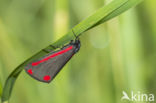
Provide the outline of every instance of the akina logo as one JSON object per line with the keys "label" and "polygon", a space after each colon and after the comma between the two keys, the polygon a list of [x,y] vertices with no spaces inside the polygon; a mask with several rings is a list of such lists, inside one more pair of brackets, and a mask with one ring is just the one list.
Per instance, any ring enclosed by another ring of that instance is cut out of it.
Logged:
{"label": "akina logo", "polygon": [[149,94],[143,93],[139,91],[135,92],[131,91],[130,95],[128,95],[124,90],[122,93],[123,95],[121,99],[123,101],[127,101],[125,100],[129,101],[133,101],[144,102],[149,102],[147,103],[152,102],[154,101],[154,94]]}

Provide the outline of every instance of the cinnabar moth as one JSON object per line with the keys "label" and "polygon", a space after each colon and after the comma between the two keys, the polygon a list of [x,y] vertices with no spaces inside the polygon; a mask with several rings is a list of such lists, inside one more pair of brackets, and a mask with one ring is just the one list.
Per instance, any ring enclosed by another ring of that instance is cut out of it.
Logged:
{"label": "cinnabar moth", "polygon": [[32,77],[39,81],[48,83],[51,82],[58,73],[63,67],[71,58],[74,54],[78,52],[80,48],[80,40],[76,38],[73,42],[73,40],[68,44],[64,46],[60,49],[56,51],[52,51],[46,55],[40,58],[39,59],[27,64],[25,67],[25,71]]}

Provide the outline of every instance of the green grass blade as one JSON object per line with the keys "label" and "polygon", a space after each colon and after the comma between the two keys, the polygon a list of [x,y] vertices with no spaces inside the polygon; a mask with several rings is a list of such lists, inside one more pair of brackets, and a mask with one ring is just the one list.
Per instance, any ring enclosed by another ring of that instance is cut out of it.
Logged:
{"label": "green grass blade", "polygon": [[33,60],[46,54],[44,51],[41,51],[39,52],[35,55],[29,59],[27,60],[16,68],[9,76],[6,81],[4,86],[1,99],[2,99],[2,103],[4,103],[9,100],[9,99],[11,95],[12,90],[15,82],[18,76],[21,72],[23,69],[24,65],[25,65],[29,62],[33,61]]}
{"label": "green grass blade", "polygon": [[[141,1],[143,0],[114,0],[109,4],[106,6],[105,6],[98,10],[92,15],[81,22],[72,29],[77,36],[80,36],[80,34],[100,24],[105,22],[110,19],[120,14]],[[3,90],[2,97],[2,101],[3,103],[8,101],[11,95],[11,92],[15,82],[18,76],[23,69],[24,65],[34,60],[35,59],[40,57],[46,54],[45,52],[41,51],[29,59],[27,60],[16,68],[9,76],[6,81]],[[70,29],[70,31],[68,33],[51,45],[58,47],[62,45],[75,38],[75,37]],[[44,49],[52,49],[49,46]]]}
{"label": "green grass blade", "polygon": [[101,24],[111,19],[116,16],[121,14],[123,12],[134,6],[143,1],[144,0],[129,0],[125,3],[123,4],[125,5],[122,5],[113,12],[109,14],[109,15],[105,17],[99,22],[95,25],[93,27],[97,25]]}
{"label": "green grass blade", "polygon": [[16,69],[9,75],[9,76],[5,83],[5,85],[3,89],[4,89],[4,91],[2,95],[2,102],[7,102],[8,101],[12,91],[12,89],[14,85],[13,85],[19,74],[20,74],[21,70],[20,68]]}
{"label": "green grass blade", "polygon": [[[78,24],[73,28],[71,29],[73,29],[75,34],[78,36],[80,36],[80,34],[90,29],[96,25],[102,20],[109,15],[113,13],[111,12],[114,12],[123,5],[129,1],[127,0],[116,0],[107,5],[103,7],[98,10],[92,15],[87,18]],[[52,44],[55,46],[61,46],[61,45],[66,43],[70,41],[70,40],[75,38],[75,35],[74,37],[72,31],[69,31],[69,32],[57,41],[54,43]]]}
{"label": "green grass blade", "polygon": [[[92,15],[84,20],[78,24],[73,28],[71,28],[75,31],[73,32],[78,36],[82,35],[80,34],[82,33],[90,29],[91,29],[96,26],[100,25],[100,24],[105,22],[113,18],[114,17],[119,15],[130,8],[136,5],[142,1],[144,0],[115,0],[113,1],[109,4],[103,7],[98,10]],[[57,41],[51,45],[57,46],[61,46],[61,45],[66,43],[70,41],[70,40],[75,38],[72,33],[72,31],[69,31],[69,32]]]}

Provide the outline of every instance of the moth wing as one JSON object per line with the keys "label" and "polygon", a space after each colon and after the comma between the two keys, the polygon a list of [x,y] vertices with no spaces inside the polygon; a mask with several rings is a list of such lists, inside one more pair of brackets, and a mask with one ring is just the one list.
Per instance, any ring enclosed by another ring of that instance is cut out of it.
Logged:
{"label": "moth wing", "polygon": [[[25,67],[26,72],[31,76],[36,79],[40,81],[50,83],[48,82],[52,81],[57,74],[62,68],[70,59],[75,53],[75,48],[72,44],[72,49],[69,50],[63,53],[60,53],[60,54],[49,59],[35,66],[32,65],[33,62],[32,62]],[[37,61],[40,61],[53,55],[59,52],[61,52],[67,49],[68,48],[70,47],[68,46],[63,49],[56,52],[49,53],[49,54],[44,57],[43,57]]]}

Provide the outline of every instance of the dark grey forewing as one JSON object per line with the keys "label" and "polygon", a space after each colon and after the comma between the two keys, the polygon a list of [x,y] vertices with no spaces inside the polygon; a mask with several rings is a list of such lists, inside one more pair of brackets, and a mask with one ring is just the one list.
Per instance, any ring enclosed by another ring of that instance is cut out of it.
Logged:
{"label": "dark grey forewing", "polygon": [[[43,82],[47,82],[47,83],[51,81],[53,78],[54,80],[54,78],[64,65],[68,62],[75,52],[74,53],[75,47],[73,46],[74,47],[70,50],[62,54],[56,56],[44,62],[37,65],[38,66],[34,66],[30,65],[33,63],[28,64],[25,69],[29,75],[30,75],[36,79]],[[50,53],[44,57],[40,58],[38,61],[43,59],[44,58],[49,56],[50,55],[54,54],[54,52],[53,52],[51,53]],[[44,80],[45,75],[46,76],[50,76],[50,80]],[[28,73],[29,68],[30,69],[32,69],[32,74]],[[63,50],[69,47],[69,46],[66,47],[62,49]]]}

